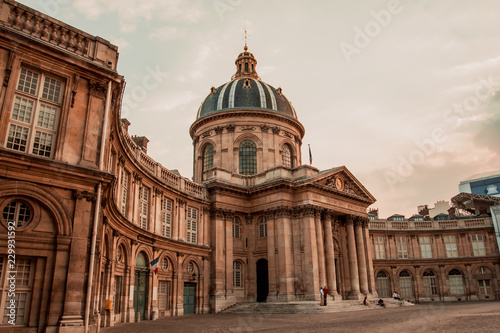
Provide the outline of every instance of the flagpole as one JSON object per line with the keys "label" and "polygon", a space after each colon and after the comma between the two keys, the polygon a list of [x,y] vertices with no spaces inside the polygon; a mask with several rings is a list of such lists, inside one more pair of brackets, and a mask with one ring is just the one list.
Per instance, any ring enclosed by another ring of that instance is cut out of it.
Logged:
{"label": "flagpole", "polygon": [[310,146],[310,144],[308,144],[309,149],[309,153],[310,165],[312,165],[312,154]]}

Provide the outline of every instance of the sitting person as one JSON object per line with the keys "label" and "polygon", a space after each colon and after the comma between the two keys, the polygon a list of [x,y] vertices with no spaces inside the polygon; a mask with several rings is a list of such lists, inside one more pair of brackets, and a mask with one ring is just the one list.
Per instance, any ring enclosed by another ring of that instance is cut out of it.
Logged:
{"label": "sitting person", "polygon": [[367,296],[366,294],[363,301],[363,305],[368,306],[370,305],[369,301],[367,300]]}
{"label": "sitting person", "polygon": [[385,308],[386,308],[386,306],[383,300],[384,299],[379,299],[377,303],[377,305],[382,307]]}
{"label": "sitting person", "polygon": [[396,290],[393,294],[393,298],[400,301],[404,301],[403,300],[399,295]]}

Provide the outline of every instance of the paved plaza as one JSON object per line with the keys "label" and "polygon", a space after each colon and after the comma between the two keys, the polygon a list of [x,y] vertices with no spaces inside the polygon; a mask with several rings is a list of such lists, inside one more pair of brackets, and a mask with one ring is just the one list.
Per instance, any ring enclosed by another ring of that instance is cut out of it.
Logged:
{"label": "paved plaza", "polygon": [[139,323],[123,324],[100,330],[105,333],[152,332],[213,332],[217,333],[234,332],[389,332],[500,332],[500,302],[495,300],[490,302],[463,302],[422,304],[406,307],[391,307],[384,309],[376,307],[362,311],[354,311],[330,313],[300,314],[265,314],[259,313],[245,314],[227,313],[164,318],[156,321],[146,321]]}

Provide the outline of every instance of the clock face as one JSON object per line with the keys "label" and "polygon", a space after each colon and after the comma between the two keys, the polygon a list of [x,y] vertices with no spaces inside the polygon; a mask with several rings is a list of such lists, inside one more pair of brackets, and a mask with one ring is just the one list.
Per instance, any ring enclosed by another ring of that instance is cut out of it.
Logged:
{"label": "clock face", "polygon": [[342,179],[338,177],[337,177],[335,181],[335,187],[340,191],[342,191],[344,188],[344,183]]}

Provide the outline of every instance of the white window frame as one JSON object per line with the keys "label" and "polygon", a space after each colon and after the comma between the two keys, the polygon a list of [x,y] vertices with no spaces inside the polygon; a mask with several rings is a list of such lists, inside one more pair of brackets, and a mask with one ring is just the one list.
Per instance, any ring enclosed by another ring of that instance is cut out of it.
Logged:
{"label": "white window frame", "polygon": [[267,237],[267,219],[265,216],[261,216],[259,219],[258,228],[258,233],[259,237]]}
{"label": "white window frame", "polygon": [[128,195],[128,189],[130,176],[128,172],[125,170],[122,171],[121,184],[121,205],[120,209],[122,216],[126,216],[127,211]]}
{"label": "white window frame", "polygon": [[162,234],[164,237],[171,238],[172,226],[173,203],[173,200],[164,197],[162,200],[162,206],[161,204],[162,212]]}
{"label": "white window frame", "polygon": [[140,224],[139,226],[143,229],[148,230],[149,214],[149,199],[150,191],[148,187],[144,186],[143,185],[140,189],[139,197],[140,207],[140,216],[139,220]]}
{"label": "white window frame", "polygon": [[198,211],[197,209],[192,207],[188,207],[187,210],[187,242],[196,244],[197,242],[198,220]]}
{"label": "white window frame", "polygon": [[449,257],[458,257],[458,252],[456,240],[456,236],[454,235],[444,235],[443,238],[445,244],[446,252],[446,256]]}
{"label": "white window frame", "polygon": [[483,234],[472,234],[471,237],[473,252],[474,256],[485,256],[486,254]]}
{"label": "white window frame", "polygon": [[[10,113],[8,128],[6,132],[5,145],[7,149],[40,157],[50,158],[54,157],[58,128],[64,97],[65,83],[61,80],[43,72],[21,67],[16,84],[16,89],[14,94],[13,103]],[[43,96],[47,87],[45,85],[47,79],[56,82],[60,85],[58,99],[54,100]],[[28,92],[19,89],[22,75],[26,75],[29,73],[37,75],[37,80],[36,87],[32,88],[30,84],[22,87],[31,90]],[[32,105],[28,122],[25,116],[25,114],[20,108],[16,117],[14,111],[18,101],[21,102],[27,102]],[[26,135],[24,150],[19,145],[18,149],[14,148],[19,144],[20,139],[15,137],[18,130],[22,130],[22,136]],[[50,152],[48,153],[42,149],[47,145],[43,138],[38,138],[39,142],[36,142],[37,135],[51,137],[50,144]],[[38,153],[34,152],[36,143],[38,145]],[[49,117],[44,117],[42,112]],[[48,109],[42,110],[45,106]],[[15,133],[11,132],[15,129]],[[48,112],[50,110],[54,113]]]}
{"label": "white window frame", "polygon": [[[36,263],[36,258],[16,256],[15,260],[16,276],[16,281],[15,283],[16,289],[14,297],[16,298],[15,307],[16,317],[15,326],[26,326],[29,316],[33,291],[33,286],[34,274]],[[0,322],[0,327],[15,327],[7,322],[12,318],[8,317],[5,317],[5,306],[10,304],[9,289],[10,283],[6,280],[9,276],[8,271],[10,271],[7,265],[11,263],[7,259],[12,259],[5,256],[0,256],[0,312],[2,320]],[[26,269],[26,264],[29,260],[29,266],[27,271]],[[19,307],[24,304],[24,309]],[[18,302],[21,298],[24,302]]]}
{"label": "white window frame", "polygon": [[243,278],[242,280],[243,267],[242,263],[238,261],[234,261],[233,264],[233,287],[238,288],[244,287],[243,286]]}
{"label": "white window frame", "polygon": [[385,236],[374,236],[375,260],[376,259],[386,259],[385,246]]}
{"label": "white window frame", "polygon": [[402,236],[398,236],[396,237],[397,251],[398,259],[408,259],[408,252],[407,241],[406,237]]}
{"label": "white window frame", "polygon": [[421,257],[424,258],[432,258],[431,238],[429,237],[431,236],[420,236],[419,239],[420,246],[421,252]]}

